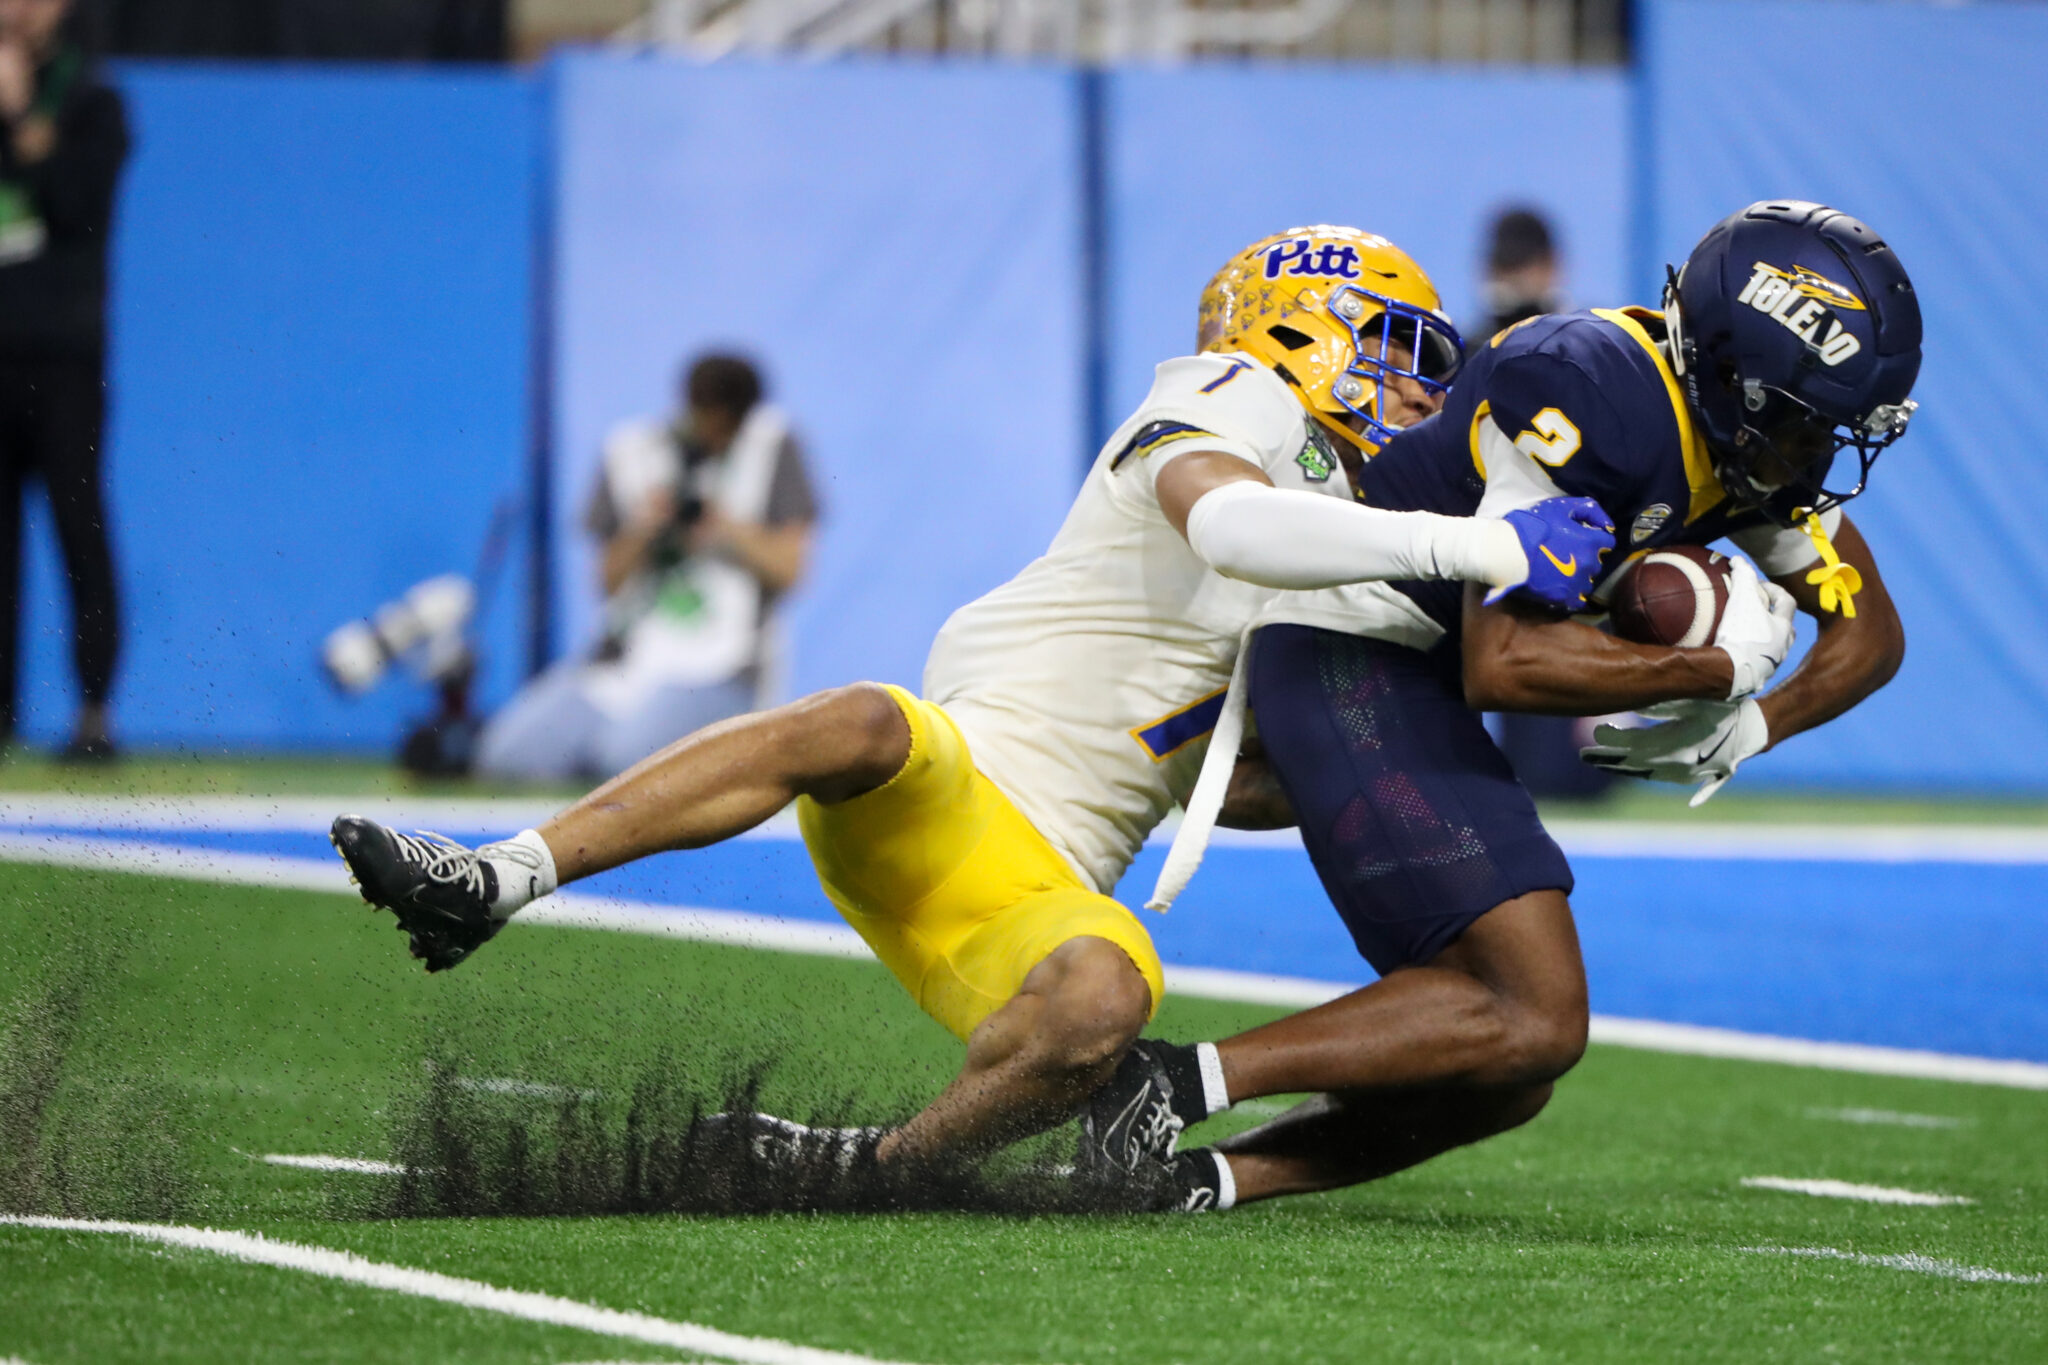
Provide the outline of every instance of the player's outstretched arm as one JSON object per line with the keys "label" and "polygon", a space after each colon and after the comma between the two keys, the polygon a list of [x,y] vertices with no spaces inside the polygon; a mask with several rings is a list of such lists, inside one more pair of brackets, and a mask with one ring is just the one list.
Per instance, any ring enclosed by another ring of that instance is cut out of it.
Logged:
{"label": "player's outstretched arm", "polygon": [[1905,648],[1903,625],[1883,583],[1869,545],[1846,516],[1831,540],[1843,563],[1855,569],[1862,582],[1854,597],[1854,617],[1821,606],[1821,585],[1809,582],[1805,569],[1774,580],[1791,593],[1800,609],[1817,619],[1819,637],[1795,670],[1758,701],[1769,729],[1769,746],[1840,716],[1890,681],[1902,664]]}
{"label": "player's outstretched arm", "polygon": [[1157,471],[1154,487],[1161,509],[1199,557],[1225,576],[1276,589],[1311,590],[1367,581],[1438,580],[1478,582],[1499,590],[1531,583],[1531,562],[1541,545],[1550,545],[1558,563],[1584,564],[1587,579],[1597,566],[1597,554],[1580,552],[1579,540],[1593,528],[1560,521],[1527,539],[1506,521],[1380,509],[1314,493],[1276,489],[1261,469],[1225,451],[1193,450],[1178,454]]}
{"label": "player's outstretched arm", "polygon": [[1734,685],[1732,657],[1720,647],[1680,648],[1634,643],[1616,638],[1581,622],[1559,618],[1510,598],[1487,606],[1477,585],[1467,587],[1463,616],[1463,680],[1467,704],[1476,709],[1580,716],[1639,709],[1660,702],[1692,698],[1724,700]]}

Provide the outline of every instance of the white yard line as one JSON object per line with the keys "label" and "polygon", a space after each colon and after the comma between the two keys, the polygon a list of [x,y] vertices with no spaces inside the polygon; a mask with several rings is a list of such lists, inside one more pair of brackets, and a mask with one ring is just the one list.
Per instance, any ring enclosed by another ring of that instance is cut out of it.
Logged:
{"label": "white yard line", "polygon": [[886,1365],[863,1355],[807,1347],[774,1339],[743,1336],[691,1323],[620,1311],[544,1294],[498,1288],[488,1284],[409,1267],[372,1261],[349,1252],[270,1239],[258,1234],[181,1226],[0,1214],[0,1224],[72,1232],[121,1235],[204,1252],[527,1320],[692,1352],[747,1365]]}
{"label": "white yard line", "polygon": [[1864,1125],[1896,1126],[1926,1129],[1960,1129],[1972,1121],[1963,1118],[1909,1113],[1869,1108],[1851,1107],[1847,1108],[1810,1108],[1805,1111],[1808,1117]]}
{"label": "white yard line", "polygon": [[1206,999],[1303,1009],[1319,1005],[1360,988],[1364,982],[1334,982],[1215,968],[1167,965],[1164,969],[1168,992]]}
{"label": "white yard line", "polygon": [[1937,862],[2006,865],[2048,865],[2048,828],[1986,825],[1854,825],[1555,820],[1545,824],[1569,856],[1585,858],[1830,862],[1891,864]]}
{"label": "white yard line", "polygon": [[498,1094],[552,1101],[573,1099],[586,1100],[600,1098],[600,1092],[593,1089],[579,1089],[502,1077],[479,1077],[457,1076],[454,1081],[455,1088],[478,1093]]}
{"label": "white yard line", "polygon": [[81,838],[55,834],[0,833],[0,860],[100,871],[144,874],[176,879],[239,885],[354,894],[346,870],[338,858],[321,860],[221,851],[148,841]]}
{"label": "white yard line", "polygon": [[258,1159],[267,1164],[316,1171],[387,1175],[398,1175],[407,1172],[404,1166],[376,1160],[317,1154],[273,1154],[263,1154]]}
{"label": "white yard line", "polygon": [[[1672,821],[1555,819],[1544,824],[1568,855],[1576,858],[1901,864],[1935,862],[2011,865],[2048,865],[2048,828],[2022,825],[1919,824],[1786,824],[1689,819]],[[1296,831],[1237,831],[1218,829],[1210,840],[1217,847],[1300,849]],[[1169,844],[1175,823],[1169,820],[1147,842]]]}
{"label": "white yard line", "polygon": [[[407,829],[415,828],[513,832],[543,823],[566,803],[557,800],[524,798],[434,798],[359,796],[261,797],[228,796],[175,796],[149,797],[0,793],[0,827],[104,830],[109,832],[246,831],[325,834],[338,814],[360,814]],[[743,837],[781,839],[798,838],[794,814],[780,814]]]}
{"label": "white yard line", "polygon": [[2041,1284],[2048,1278],[2041,1275],[2023,1275],[1967,1265],[1914,1253],[1887,1255],[1860,1254],[1829,1247],[1794,1247],[1753,1246],[1736,1248],[1743,1253],[1836,1260],[1867,1266],[1900,1270],[1971,1282],[1989,1282],[2019,1284]]}
{"label": "white yard line", "polygon": [[1920,1206],[1950,1206],[1975,1204],[1975,1200],[1961,1196],[1927,1193],[1891,1187],[1854,1183],[1830,1179],[1804,1179],[1770,1176],[1744,1177],[1740,1182],[1743,1187],[1884,1204]]}
{"label": "white yard line", "polygon": [[668,906],[612,900],[572,893],[559,893],[519,913],[519,921],[559,927],[598,929],[762,949],[872,961],[872,952],[854,930],[847,926],[696,907]]}
{"label": "white yard line", "polygon": [[1651,1051],[1802,1066],[1839,1071],[2048,1091],[2048,1064],[1849,1043],[1806,1040],[1703,1026],[1595,1015],[1589,1032],[1593,1042]]}
{"label": "white yard line", "polygon": [[[1591,1022],[1591,1041],[1625,1048],[1901,1077],[2048,1091],[2048,1064],[1857,1044],[1796,1039],[1712,1027],[1595,1015]],[[311,859],[194,849],[151,842],[44,835],[0,835],[0,862],[13,861],[211,882],[356,895],[339,859]],[[595,929],[869,961],[873,956],[858,934],[847,926],[706,908],[627,902],[569,892],[556,895],[520,913],[519,923]],[[1168,966],[1168,990],[1193,997],[1299,1009],[1321,1004],[1359,987],[1363,982],[1338,982],[1202,967]]]}

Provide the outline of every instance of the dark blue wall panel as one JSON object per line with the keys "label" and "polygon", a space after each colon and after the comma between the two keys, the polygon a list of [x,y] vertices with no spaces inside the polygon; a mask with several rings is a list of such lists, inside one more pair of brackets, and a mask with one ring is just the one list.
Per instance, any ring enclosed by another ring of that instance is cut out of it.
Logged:
{"label": "dark blue wall panel", "polygon": [[605,431],[621,419],[670,409],[679,362],[705,345],[735,345],[756,354],[808,442],[827,514],[811,581],[794,600],[792,692],[868,677],[916,686],[931,637],[954,608],[1005,579],[1045,548],[1079,480],[1081,363],[1077,146],[1073,74],[1053,69],[908,63],[722,64],[584,56],[557,65],[558,153],[556,494],[558,647],[587,648],[596,625],[593,547],[578,525]]}
{"label": "dark blue wall panel", "polygon": [[[122,197],[117,246],[109,481],[127,634],[116,698],[118,732],[134,742],[212,747],[385,748],[422,695],[399,684],[357,703],[331,696],[313,666],[325,631],[425,576],[474,565],[494,499],[518,492],[525,458],[536,107],[532,83],[509,75],[336,69],[131,66],[120,73],[138,143]],[[34,546],[26,725],[32,736],[59,734],[70,718],[67,623],[46,535]],[[520,594],[514,577],[490,623],[491,692],[508,691],[518,664]]]}
{"label": "dark blue wall panel", "polygon": [[[2048,207],[2040,150],[2048,136],[2048,89],[2039,72],[2048,43],[2048,8],[2034,5],[1939,6],[1788,0],[1655,0],[1643,7],[1650,154],[1642,272],[1679,259],[1718,218],[1762,197],[1791,196],[1827,202],[1864,218],[1891,242],[1914,277],[1926,320],[1926,354],[1912,434],[1882,458],[1869,493],[1850,510],[1872,544],[1907,625],[1910,653],[1898,680],[1859,710],[1745,767],[1743,784],[2048,787],[2048,545],[2032,518],[2048,500],[2048,455],[2033,424],[2040,405],[2036,358],[2048,352],[2048,258],[2036,244]],[[1800,76],[1793,53],[1826,53],[1827,77]]]}

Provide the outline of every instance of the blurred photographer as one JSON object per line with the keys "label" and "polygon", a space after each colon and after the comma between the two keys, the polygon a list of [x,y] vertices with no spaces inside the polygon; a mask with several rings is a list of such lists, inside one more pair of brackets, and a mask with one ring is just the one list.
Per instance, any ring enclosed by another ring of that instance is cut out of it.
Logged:
{"label": "blurred photographer", "polygon": [[558,664],[528,685],[485,727],[476,768],[483,775],[535,780],[611,775],[703,725],[753,709],[772,678],[776,602],[802,577],[819,509],[800,446],[781,410],[766,402],[755,366],[733,355],[706,355],[691,365],[683,384],[681,414],[667,421],[624,423],[610,434],[585,522],[601,545],[600,574],[605,601],[605,635],[591,658]]}
{"label": "blurred photographer", "polygon": [[1513,325],[1533,317],[1563,311],[1568,307],[1562,288],[1562,271],[1550,223],[1537,209],[1514,206],[1497,213],[1489,228],[1481,290],[1487,313],[1480,325],[1466,334],[1473,342],[1480,342]]}
{"label": "blurred photographer", "polygon": [[116,586],[102,497],[108,241],[118,178],[130,144],[122,102],[81,47],[66,36],[71,0],[0,0],[0,746],[9,738],[16,722],[23,488],[39,478],[48,496],[70,590],[73,655],[82,698],[65,758],[94,761],[114,756],[106,709],[118,650]]}

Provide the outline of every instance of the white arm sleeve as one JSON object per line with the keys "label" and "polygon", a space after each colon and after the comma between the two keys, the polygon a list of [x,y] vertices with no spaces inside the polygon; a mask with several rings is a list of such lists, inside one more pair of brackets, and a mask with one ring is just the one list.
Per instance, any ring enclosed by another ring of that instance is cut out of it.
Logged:
{"label": "white arm sleeve", "polygon": [[1518,534],[1503,521],[1381,509],[1242,479],[1211,490],[1195,501],[1187,521],[1187,539],[1199,558],[1225,576],[1271,588],[1306,590],[1366,581],[1424,579],[1475,581],[1502,588],[1526,580],[1527,562]]}
{"label": "white arm sleeve", "polygon": [[[1766,578],[1780,578],[1806,568],[1819,560],[1820,554],[1804,530],[1768,525],[1734,533],[1728,539],[1754,562]],[[1838,531],[1842,521],[1842,510],[1836,507],[1821,515],[1822,528],[1831,539]]]}

